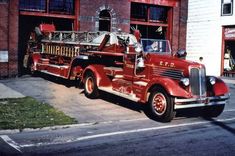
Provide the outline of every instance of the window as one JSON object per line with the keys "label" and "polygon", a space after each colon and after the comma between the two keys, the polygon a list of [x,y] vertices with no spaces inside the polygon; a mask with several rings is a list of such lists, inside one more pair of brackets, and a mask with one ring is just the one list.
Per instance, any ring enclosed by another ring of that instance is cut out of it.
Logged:
{"label": "window", "polygon": [[99,19],[99,31],[110,31],[111,22],[111,18],[110,14],[108,10],[103,10],[100,12]]}
{"label": "window", "polygon": [[159,39],[168,39],[166,38],[167,32],[167,27],[156,26],[142,25],[131,24],[131,27],[135,28],[139,30],[140,30],[141,33],[141,37],[144,38]]}
{"label": "window", "polygon": [[221,1],[222,3],[221,9],[222,7],[221,11],[221,15],[223,16],[232,15],[233,13],[233,0],[223,0]]}
{"label": "window", "polygon": [[139,30],[143,38],[162,39],[166,39],[170,38],[169,34],[171,27],[172,22],[170,17],[172,17],[172,12],[170,7],[163,6],[157,5],[153,5],[140,3],[136,3],[132,2],[131,5],[131,27]]}
{"label": "window", "polygon": [[147,5],[145,5],[137,3],[131,3],[131,18],[136,19],[134,20],[146,21],[147,19]]}
{"label": "window", "polygon": [[50,0],[49,3],[49,11],[53,13],[57,13],[70,14],[74,14],[74,0]]}
{"label": "window", "polygon": [[25,11],[36,11],[45,12],[46,10],[46,0],[20,0],[19,4],[20,6],[20,10]]}
{"label": "window", "polygon": [[[131,18],[134,20],[139,21],[143,21],[160,22],[167,23],[167,18],[168,8],[166,7],[154,5],[150,5],[138,3],[131,3]],[[149,15],[148,13],[149,11]]]}
{"label": "window", "polygon": [[158,6],[151,6],[150,9],[150,14],[149,12],[150,16],[149,14],[150,18],[149,16],[150,21],[158,22],[162,22],[167,23],[167,11],[168,11],[166,7]]}

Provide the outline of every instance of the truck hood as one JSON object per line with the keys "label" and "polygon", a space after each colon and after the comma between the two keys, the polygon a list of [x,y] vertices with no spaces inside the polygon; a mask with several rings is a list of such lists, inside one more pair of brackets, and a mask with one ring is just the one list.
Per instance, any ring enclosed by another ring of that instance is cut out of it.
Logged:
{"label": "truck hood", "polygon": [[189,71],[189,67],[193,67],[204,68],[204,65],[197,62],[190,61],[186,60],[171,56],[167,55],[163,55],[153,54],[150,53],[146,55],[146,63],[150,65],[158,66],[166,68],[172,68],[170,69],[180,70],[187,73]]}

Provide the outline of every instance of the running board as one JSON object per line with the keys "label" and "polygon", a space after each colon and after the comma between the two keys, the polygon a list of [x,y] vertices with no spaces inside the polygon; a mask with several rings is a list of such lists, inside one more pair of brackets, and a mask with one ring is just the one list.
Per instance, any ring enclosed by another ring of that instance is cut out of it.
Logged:
{"label": "running board", "polygon": [[37,71],[50,75],[51,75],[62,78],[67,79],[70,77],[67,77],[69,70],[69,66],[67,65],[63,65],[47,64],[37,63]]}
{"label": "running board", "polygon": [[133,94],[133,93],[128,95],[117,91],[115,91],[110,87],[98,87],[100,91],[101,90],[109,93],[111,93],[118,96],[122,97],[135,102],[139,102],[140,100],[140,98],[137,98],[135,94]]}
{"label": "running board", "polygon": [[62,78],[67,79],[67,77],[61,76],[62,75],[52,73],[45,70],[40,70],[39,72],[45,73],[46,74],[51,75]]}
{"label": "running board", "polygon": [[70,67],[67,65],[59,65],[51,64],[37,63],[37,65],[42,66],[44,66],[42,65],[55,68],[62,69],[60,68],[65,68],[65,69]]}

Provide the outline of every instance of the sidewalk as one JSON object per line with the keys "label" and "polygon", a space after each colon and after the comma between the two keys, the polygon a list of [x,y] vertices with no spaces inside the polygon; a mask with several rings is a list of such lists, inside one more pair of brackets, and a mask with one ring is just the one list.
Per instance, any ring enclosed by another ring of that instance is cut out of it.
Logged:
{"label": "sidewalk", "polygon": [[24,95],[8,87],[1,83],[0,84],[0,99],[13,98],[19,98],[26,97]]}
{"label": "sidewalk", "polygon": [[220,77],[226,84],[231,85],[235,84],[235,77]]}

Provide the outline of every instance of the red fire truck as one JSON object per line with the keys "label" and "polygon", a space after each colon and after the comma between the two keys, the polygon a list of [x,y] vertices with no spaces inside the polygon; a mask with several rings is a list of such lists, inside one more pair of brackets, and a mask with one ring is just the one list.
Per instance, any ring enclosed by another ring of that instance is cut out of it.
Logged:
{"label": "red fire truck", "polygon": [[175,54],[172,53],[169,41],[165,40],[145,39],[138,40],[134,35],[122,32],[102,32],[56,31],[53,25],[44,24],[34,29],[36,33],[32,34],[28,43],[27,53],[24,64],[32,73],[36,71],[71,80],[79,80],[83,82],[85,95],[90,98],[97,98],[101,90],[134,101],[145,104],[150,116],[159,121],[171,121],[173,118],[177,109],[200,107],[206,116],[212,117],[216,117],[222,113],[229,98],[229,90],[225,83],[219,78],[212,76],[206,76],[205,65],[195,62],[184,60],[185,52],[181,50]]}

